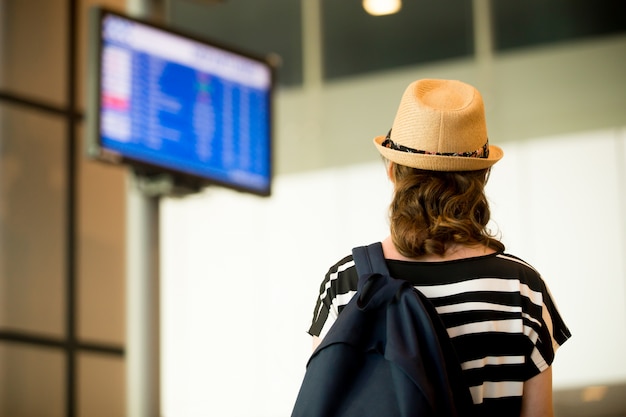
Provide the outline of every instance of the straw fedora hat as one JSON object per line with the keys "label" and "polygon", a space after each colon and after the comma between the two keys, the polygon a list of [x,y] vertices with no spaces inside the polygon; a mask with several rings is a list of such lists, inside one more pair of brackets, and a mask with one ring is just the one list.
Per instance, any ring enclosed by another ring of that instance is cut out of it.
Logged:
{"label": "straw fedora hat", "polygon": [[387,135],[374,138],[375,147],[387,159],[398,164],[425,170],[440,171],[468,171],[488,168],[502,158],[503,152],[499,147],[489,144],[487,133],[483,101],[480,93],[472,86],[457,80],[423,79],[410,84],[403,95],[391,129]]}

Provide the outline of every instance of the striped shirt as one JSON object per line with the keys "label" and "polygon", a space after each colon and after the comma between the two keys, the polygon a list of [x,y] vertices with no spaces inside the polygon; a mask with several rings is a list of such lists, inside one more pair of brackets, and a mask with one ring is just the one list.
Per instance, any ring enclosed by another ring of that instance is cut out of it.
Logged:
{"label": "striped shirt", "polygon": [[[415,262],[386,260],[391,276],[408,281],[431,300],[445,325],[461,363],[465,379],[477,409],[476,416],[519,416],[524,382],[546,369],[552,364],[556,350],[570,337],[570,332],[562,319],[542,278],[534,268],[517,257],[502,252],[479,257],[439,262]],[[342,310],[356,292],[358,278],[351,254],[331,267],[322,282],[309,333],[323,338]]]}

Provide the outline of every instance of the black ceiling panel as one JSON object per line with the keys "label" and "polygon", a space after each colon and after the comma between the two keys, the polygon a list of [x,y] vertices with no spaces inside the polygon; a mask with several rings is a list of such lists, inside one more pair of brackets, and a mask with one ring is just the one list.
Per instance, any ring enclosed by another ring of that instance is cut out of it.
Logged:
{"label": "black ceiling panel", "polygon": [[229,0],[216,3],[204,0],[169,0],[169,18],[172,25],[199,35],[261,55],[278,54],[282,62],[277,72],[279,84],[286,86],[302,84],[302,38],[300,1],[292,0]]}
{"label": "black ceiling panel", "polygon": [[516,48],[534,46],[568,40],[572,40],[622,32],[626,32],[626,2],[622,0],[527,0],[523,1],[511,0],[494,0],[492,4],[494,27],[494,46],[497,52]]}
{"label": "black ceiling panel", "polygon": [[321,0],[322,10],[324,76],[327,80],[398,67],[467,56],[472,56],[474,49],[472,7],[472,0],[439,1],[429,0],[404,0],[402,8],[397,14],[382,16],[371,16],[363,9],[361,0]]}

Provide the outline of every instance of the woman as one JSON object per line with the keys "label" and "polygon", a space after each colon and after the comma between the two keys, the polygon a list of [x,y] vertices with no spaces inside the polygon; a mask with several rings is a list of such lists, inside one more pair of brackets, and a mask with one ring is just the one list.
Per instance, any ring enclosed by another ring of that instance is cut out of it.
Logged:
{"label": "woman", "polygon": [[[411,84],[405,91],[389,135],[374,138],[375,145],[387,163],[388,175],[394,186],[394,194],[390,207],[390,236],[383,241],[383,251],[392,277],[408,280],[433,302],[447,329],[462,366],[464,377],[473,399],[477,416],[553,416],[552,395],[552,364],[555,352],[570,336],[545,284],[538,272],[522,260],[504,252],[504,245],[487,230],[490,214],[484,188],[492,165],[503,157],[502,150],[488,142],[483,102],[480,93],[473,87],[460,81],[442,80],[420,80]],[[316,347],[356,290],[358,279],[351,254],[331,267],[322,282],[312,324],[309,331]]]}

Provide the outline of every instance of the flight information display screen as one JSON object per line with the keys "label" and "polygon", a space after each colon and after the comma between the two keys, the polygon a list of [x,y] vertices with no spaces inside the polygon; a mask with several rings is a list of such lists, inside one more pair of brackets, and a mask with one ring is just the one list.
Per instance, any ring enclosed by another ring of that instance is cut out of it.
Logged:
{"label": "flight information display screen", "polygon": [[91,20],[96,56],[90,56],[92,79],[97,81],[91,87],[91,102],[92,134],[88,147],[90,155],[103,160],[134,165],[156,172],[162,171],[203,185],[214,183],[264,196],[270,195],[272,176],[272,108],[273,70],[267,60],[184,35],[174,31],[99,8],[93,8]]}

